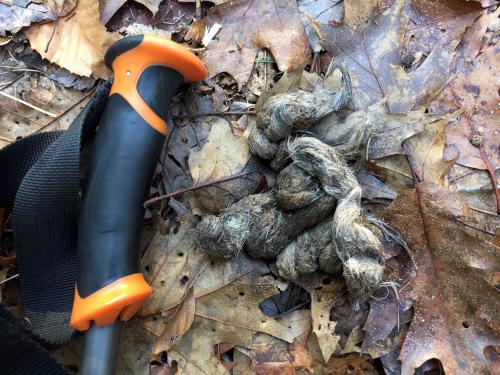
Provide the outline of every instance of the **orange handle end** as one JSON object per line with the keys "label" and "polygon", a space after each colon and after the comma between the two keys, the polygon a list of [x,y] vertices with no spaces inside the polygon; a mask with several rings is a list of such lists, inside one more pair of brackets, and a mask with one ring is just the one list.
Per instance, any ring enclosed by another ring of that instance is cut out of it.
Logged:
{"label": "orange handle end", "polygon": [[101,326],[109,324],[116,320],[119,316],[121,320],[129,320],[141,307],[144,302],[149,298],[152,293],[152,289],[147,283],[141,273],[137,273],[119,279],[103,288],[82,299],[75,288],[75,296],[70,325],[77,330],[84,331],[89,329],[91,321],[95,322],[97,326]]}

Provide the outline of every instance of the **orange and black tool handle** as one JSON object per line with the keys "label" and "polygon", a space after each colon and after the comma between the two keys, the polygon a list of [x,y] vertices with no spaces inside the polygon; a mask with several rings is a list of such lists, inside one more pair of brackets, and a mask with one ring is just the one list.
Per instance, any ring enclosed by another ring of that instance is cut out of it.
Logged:
{"label": "orange and black tool handle", "polygon": [[202,62],[184,47],[158,36],[141,35],[122,39],[109,48],[104,60],[114,73],[114,81],[92,147],[92,155],[87,178],[83,191],[78,236],[78,256],[79,268],[71,324],[76,330],[87,330],[91,325],[100,327],[113,323],[116,319],[127,320],[132,317],[152,292],[139,270],[139,243],[144,214],[143,202],[147,197],[152,179],[168,129],[166,120],[170,100],[182,83],[205,79],[207,72]]}

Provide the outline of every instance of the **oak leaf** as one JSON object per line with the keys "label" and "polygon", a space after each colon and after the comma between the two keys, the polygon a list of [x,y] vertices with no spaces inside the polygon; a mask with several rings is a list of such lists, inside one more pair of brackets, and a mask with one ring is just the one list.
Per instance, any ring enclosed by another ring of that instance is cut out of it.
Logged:
{"label": "oak leaf", "polygon": [[359,31],[344,23],[338,26],[322,25],[320,30],[322,43],[326,50],[334,56],[334,62],[348,67],[353,87],[353,102],[355,109],[363,109],[387,96],[387,110],[392,113],[404,113],[424,105],[437,94],[446,82],[450,62],[457,44],[457,40],[434,49],[420,66],[414,72],[406,73],[401,63],[401,52],[404,34],[406,28],[408,24],[408,19],[403,12],[406,0],[396,0],[392,6],[382,13],[371,18],[370,23],[364,30]]}
{"label": "oak leaf", "polygon": [[414,316],[399,356],[402,363],[402,375],[409,375],[424,362],[433,358],[439,359],[446,373],[451,374],[488,374],[488,366],[483,353],[488,346],[499,345],[500,340],[495,328],[499,318],[500,302],[497,289],[488,282],[491,276],[500,270],[500,248],[479,238],[471,232],[469,226],[462,225],[468,218],[465,206],[452,194],[435,184],[424,182],[418,184],[415,189],[403,193],[393,202],[384,215],[385,220],[400,231],[404,237],[412,253],[416,265],[414,281],[405,292],[413,300]]}
{"label": "oak leaf", "polygon": [[295,68],[302,64],[309,62],[311,52],[303,23],[297,8],[296,1],[288,0],[239,0],[225,3],[211,8],[205,18],[192,24],[186,38],[201,42],[206,30],[216,23],[223,25],[221,29],[205,50],[202,58],[206,65],[211,77],[223,72],[228,73],[234,77],[240,89],[249,78],[257,51],[263,49],[269,49],[273,55],[280,70],[284,71]]}

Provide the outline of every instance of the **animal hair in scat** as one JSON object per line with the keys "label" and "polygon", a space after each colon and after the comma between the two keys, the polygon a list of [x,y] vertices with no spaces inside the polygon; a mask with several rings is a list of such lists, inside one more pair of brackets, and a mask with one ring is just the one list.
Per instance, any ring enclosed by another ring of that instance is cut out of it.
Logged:
{"label": "animal hair in scat", "polygon": [[370,229],[363,225],[361,213],[361,188],[354,174],[345,161],[341,154],[334,148],[312,137],[300,137],[288,143],[289,152],[294,164],[319,180],[323,190],[338,200],[332,223],[333,228],[332,232],[334,248],[343,265],[343,271],[350,294],[351,300],[355,303],[366,299],[378,286],[382,278],[385,262],[380,242]]}

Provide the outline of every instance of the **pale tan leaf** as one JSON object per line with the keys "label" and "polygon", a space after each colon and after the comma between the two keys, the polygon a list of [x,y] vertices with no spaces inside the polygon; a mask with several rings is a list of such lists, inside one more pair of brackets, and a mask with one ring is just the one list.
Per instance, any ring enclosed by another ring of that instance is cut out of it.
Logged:
{"label": "pale tan leaf", "polygon": [[32,47],[44,58],[77,74],[84,76],[92,75],[99,78],[107,78],[111,72],[106,68],[103,61],[104,55],[104,50],[112,41],[118,39],[117,35],[108,35],[105,28],[99,21],[99,9],[97,0],[79,0],[72,14],[49,23],[32,25],[25,31]]}
{"label": "pale tan leaf", "polygon": [[458,157],[458,152],[455,152],[454,158],[447,155],[448,159],[444,160],[444,153],[446,138],[445,127],[448,120],[444,119],[436,123],[434,129],[430,129],[424,132],[415,135],[403,142],[403,147],[407,154],[411,164],[420,181],[432,182],[445,187],[445,177],[448,173]]}
{"label": "pale tan leaf", "polygon": [[175,308],[174,314],[167,323],[163,331],[153,347],[152,351],[153,355],[158,355],[163,351],[167,351],[171,349],[175,342],[181,339],[191,326],[194,318],[195,308],[195,296],[192,288],[190,289],[182,303]]}
{"label": "pale tan leaf", "polygon": [[341,337],[335,333],[336,322],[331,320],[330,319],[330,311],[333,306],[335,300],[341,291],[342,284],[332,282],[331,284],[325,285],[320,289],[316,289],[312,291],[311,300],[311,312],[313,331],[317,335],[319,346],[320,346],[324,361],[327,362],[331,356],[337,349]]}

